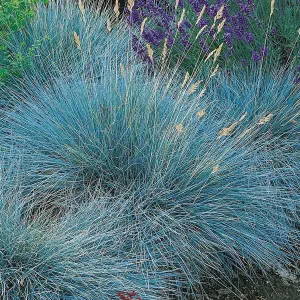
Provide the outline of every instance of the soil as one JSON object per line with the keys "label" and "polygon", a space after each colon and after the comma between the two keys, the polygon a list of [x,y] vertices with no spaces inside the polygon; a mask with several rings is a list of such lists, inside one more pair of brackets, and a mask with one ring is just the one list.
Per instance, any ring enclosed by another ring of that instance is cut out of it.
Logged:
{"label": "soil", "polygon": [[252,282],[248,279],[240,279],[234,283],[237,288],[231,288],[217,287],[206,292],[208,294],[205,296],[201,296],[194,299],[201,300],[241,300],[239,299],[248,300],[300,300],[300,280],[292,281],[288,278],[284,278],[274,274],[270,274],[267,278],[258,278],[255,282]]}

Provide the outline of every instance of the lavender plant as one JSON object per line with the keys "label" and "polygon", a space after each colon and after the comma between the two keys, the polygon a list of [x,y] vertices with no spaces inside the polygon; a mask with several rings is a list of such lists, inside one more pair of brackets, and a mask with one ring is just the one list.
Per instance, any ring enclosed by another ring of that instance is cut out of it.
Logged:
{"label": "lavender plant", "polygon": [[[220,63],[227,66],[236,65],[246,66],[253,63],[259,63],[271,54],[272,65],[283,61],[282,46],[279,40],[281,34],[276,25],[270,23],[270,1],[262,1],[256,2],[252,0],[236,1],[228,1],[224,0],[216,1],[209,0],[199,1],[183,1],[185,0],[158,3],[154,1],[135,1],[133,7],[127,8],[128,22],[133,28],[143,28],[140,35],[136,33],[133,37],[133,48],[142,59],[148,60],[145,44],[150,44],[160,56],[166,44],[171,50],[170,58],[173,66],[179,61],[181,67],[190,72],[213,50],[223,43],[223,52],[219,59]],[[299,10],[296,6],[286,9],[288,14],[283,18],[278,18],[277,5],[274,23],[287,24],[288,15],[292,15],[295,20],[293,27],[299,27]],[[292,43],[295,43],[297,36],[297,29],[293,33]],[[294,55],[290,50],[289,55]]]}

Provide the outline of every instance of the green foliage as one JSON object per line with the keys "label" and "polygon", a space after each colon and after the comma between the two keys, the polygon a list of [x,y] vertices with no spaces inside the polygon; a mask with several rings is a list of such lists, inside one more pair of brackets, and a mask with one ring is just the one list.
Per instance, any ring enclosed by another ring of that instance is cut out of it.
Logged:
{"label": "green foliage", "polygon": [[[0,0],[0,41],[2,41],[9,38],[10,32],[19,30],[33,17],[35,10],[36,5],[40,2],[47,3],[49,0]],[[0,49],[0,82],[5,80],[9,75],[11,73],[17,73],[20,68],[20,65],[24,65],[28,58],[32,53],[32,49],[28,49],[28,55],[23,56],[18,53],[14,55],[10,52],[5,44],[1,42]]]}
{"label": "green foliage", "polygon": [[[293,58],[297,57],[299,49],[299,43],[300,13],[300,0],[288,0],[286,1],[276,1],[275,3],[274,14],[270,20],[269,30],[267,38],[267,45],[270,49],[270,53],[272,61],[278,59],[281,64],[285,64]],[[266,0],[262,1],[256,0],[256,12],[259,18],[265,25],[266,29],[269,21],[270,1]],[[257,36],[258,32],[256,32]]]}

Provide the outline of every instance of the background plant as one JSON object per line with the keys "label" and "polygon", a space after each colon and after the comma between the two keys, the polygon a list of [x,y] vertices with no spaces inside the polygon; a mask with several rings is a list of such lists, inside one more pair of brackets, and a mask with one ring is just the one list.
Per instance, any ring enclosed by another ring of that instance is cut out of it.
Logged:
{"label": "background plant", "polygon": [[47,3],[47,0],[0,0],[0,36],[1,40],[0,55],[0,80],[3,81],[7,77],[9,73],[17,74],[20,61],[25,61],[27,57],[17,56],[16,60],[12,60],[12,56],[7,46],[3,43],[3,39],[8,39],[10,32],[19,30],[23,28],[25,24],[27,24],[34,15],[36,6],[36,4],[40,2]]}
{"label": "background plant", "polygon": [[[116,53],[126,53],[129,44],[129,37],[124,26],[123,22],[116,24],[116,18],[115,14],[107,11],[102,12],[102,17],[99,17],[99,13],[92,11],[86,7],[81,9],[75,2],[67,1],[63,3],[52,1],[47,5],[38,5],[35,16],[20,30],[15,32],[11,32],[9,38],[6,38],[2,41],[9,51],[11,56],[10,63],[16,65],[19,73],[18,77],[14,74],[7,79],[7,85],[2,87],[1,101],[4,106],[13,104],[10,99],[11,95],[11,88],[14,87],[14,94],[17,94],[19,99],[26,90],[27,86],[26,82],[37,81],[44,85],[52,86],[50,80],[60,77],[68,78],[72,73],[81,74],[86,74],[82,76],[92,77],[95,75],[87,73],[92,69],[90,65],[101,65],[101,61],[106,59],[106,53],[111,52],[110,59],[122,61],[122,56],[118,57]],[[111,27],[108,33],[108,21]]]}
{"label": "background plant", "polygon": [[[170,59],[173,66],[180,60],[180,66],[191,73],[199,62],[203,62],[207,54],[223,43],[222,54],[219,58],[220,63],[229,67],[233,65],[245,66],[254,63],[260,62],[268,55],[269,63],[273,66],[279,63],[286,63],[287,55],[294,57],[299,49],[299,44],[294,44],[297,40],[297,31],[300,26],[299,19],[299,2],[293,1],[289,3],[282,14],[283,9],[281,4],[275,4],[275,13],[270,24],[270,1],[262,1],[256,2],[251,0],[239,1],[179,1],[176,8],[176,1],[159,3],[148,0],[145,5],[143,1],[136,1],[131,11],[127,10],[129,24],[136,28],[141,27],[144,20],[144,29],[141,37],[136,37],[134,41],[135,51],[139,53],[142,58],[147,59],[147,54],[144,48],[146,42],[152,45],[160,57],[163,50],[165,38],[170,49],[171,47]],[[295,21],[290,23],[290,18]],[[294,24],[292,25],[281,25],[283,24]]]}

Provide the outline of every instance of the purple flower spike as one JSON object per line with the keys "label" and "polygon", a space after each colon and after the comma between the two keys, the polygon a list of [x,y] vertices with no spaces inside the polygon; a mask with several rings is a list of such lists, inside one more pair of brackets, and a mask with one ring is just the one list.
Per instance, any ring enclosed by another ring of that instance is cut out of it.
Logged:
{"label": "purple flower spike", "polygon": [[[176,13],[168,8],[169,1],[140,0],[136,0],[135,5],[131,13],[125,8],[126,14],[129,15],[128,21],[130,25],[140,29],[142,21],[146,18],[150,21],[144,30],[140,41],[139,52],[144,52],[146,51],[145,43],[148,43],[155,47],[159,48],[158,51],[161,51],[162,41],[166,38],[168,47],[177,46],[186,50],[198,51],[202,54],[209,53],[212,41],[219,43],[224,42],[226,45],[226,50],[222,52],[222,56],[233,56],[235,52],[235,48],[239,43],[248,44],[254,44],[255,37],[251,29],[251,21],[259,24],[260,20],[255,14],[255,7],[254,0],[237,0],[233,1],[225,0],[180,0],[178,4],[179,8]],[[204,6],[207,6],[201,19],[196,25],[200,28],[207,27],[202,33],[198,45],[190,42],[199,29],[195,28],[195,22]],[[252,51],[252,61],[257,62],[261,60],[267,55],[267,49],[263,47]],[[178,28],[178,22],[183,6],[189,12]],[[222,6],[224,7],[223,12],[223,17],[217,21],[214,28],[210,29],[215,21],[215,17],[217,13]],[[216,36],[217,27],[224,17],[227,19],[223,28],[223,32]],[[244,65],[250,62],[244,59],[240,62]],[[144,53],[139,54],[145,57]]]}
{"label": "purple flower spike", "polygon": [[246,59],[244,57],[242,60],[242,64],[243,66],[247,66],[248,64]]}
{"label": "purple flower spike", "polygon": [[143,33],[143,37],[147,42],[152,44],[156,46],[158,46],[162,40],[165,36],[162,31],[150,29],[145,29]]}
{"label": "purple flower spike", "polygon": [[263,45],[260,49],[260,53],[261,57],[266,57],[268,53],[267,48],[264,46]]}
{"label": "purple flower spike", "polygon": [[245,39],[248,44],[252,43],[254,40],[253,34],[251,32],[247,32],[245,35]]}
{"label": "purple flower spike", "polygon": [[251,59],[255,62],[259,62],[261,58],[261,56],[259,52],[257,51],[252,51],[252,54]]}

